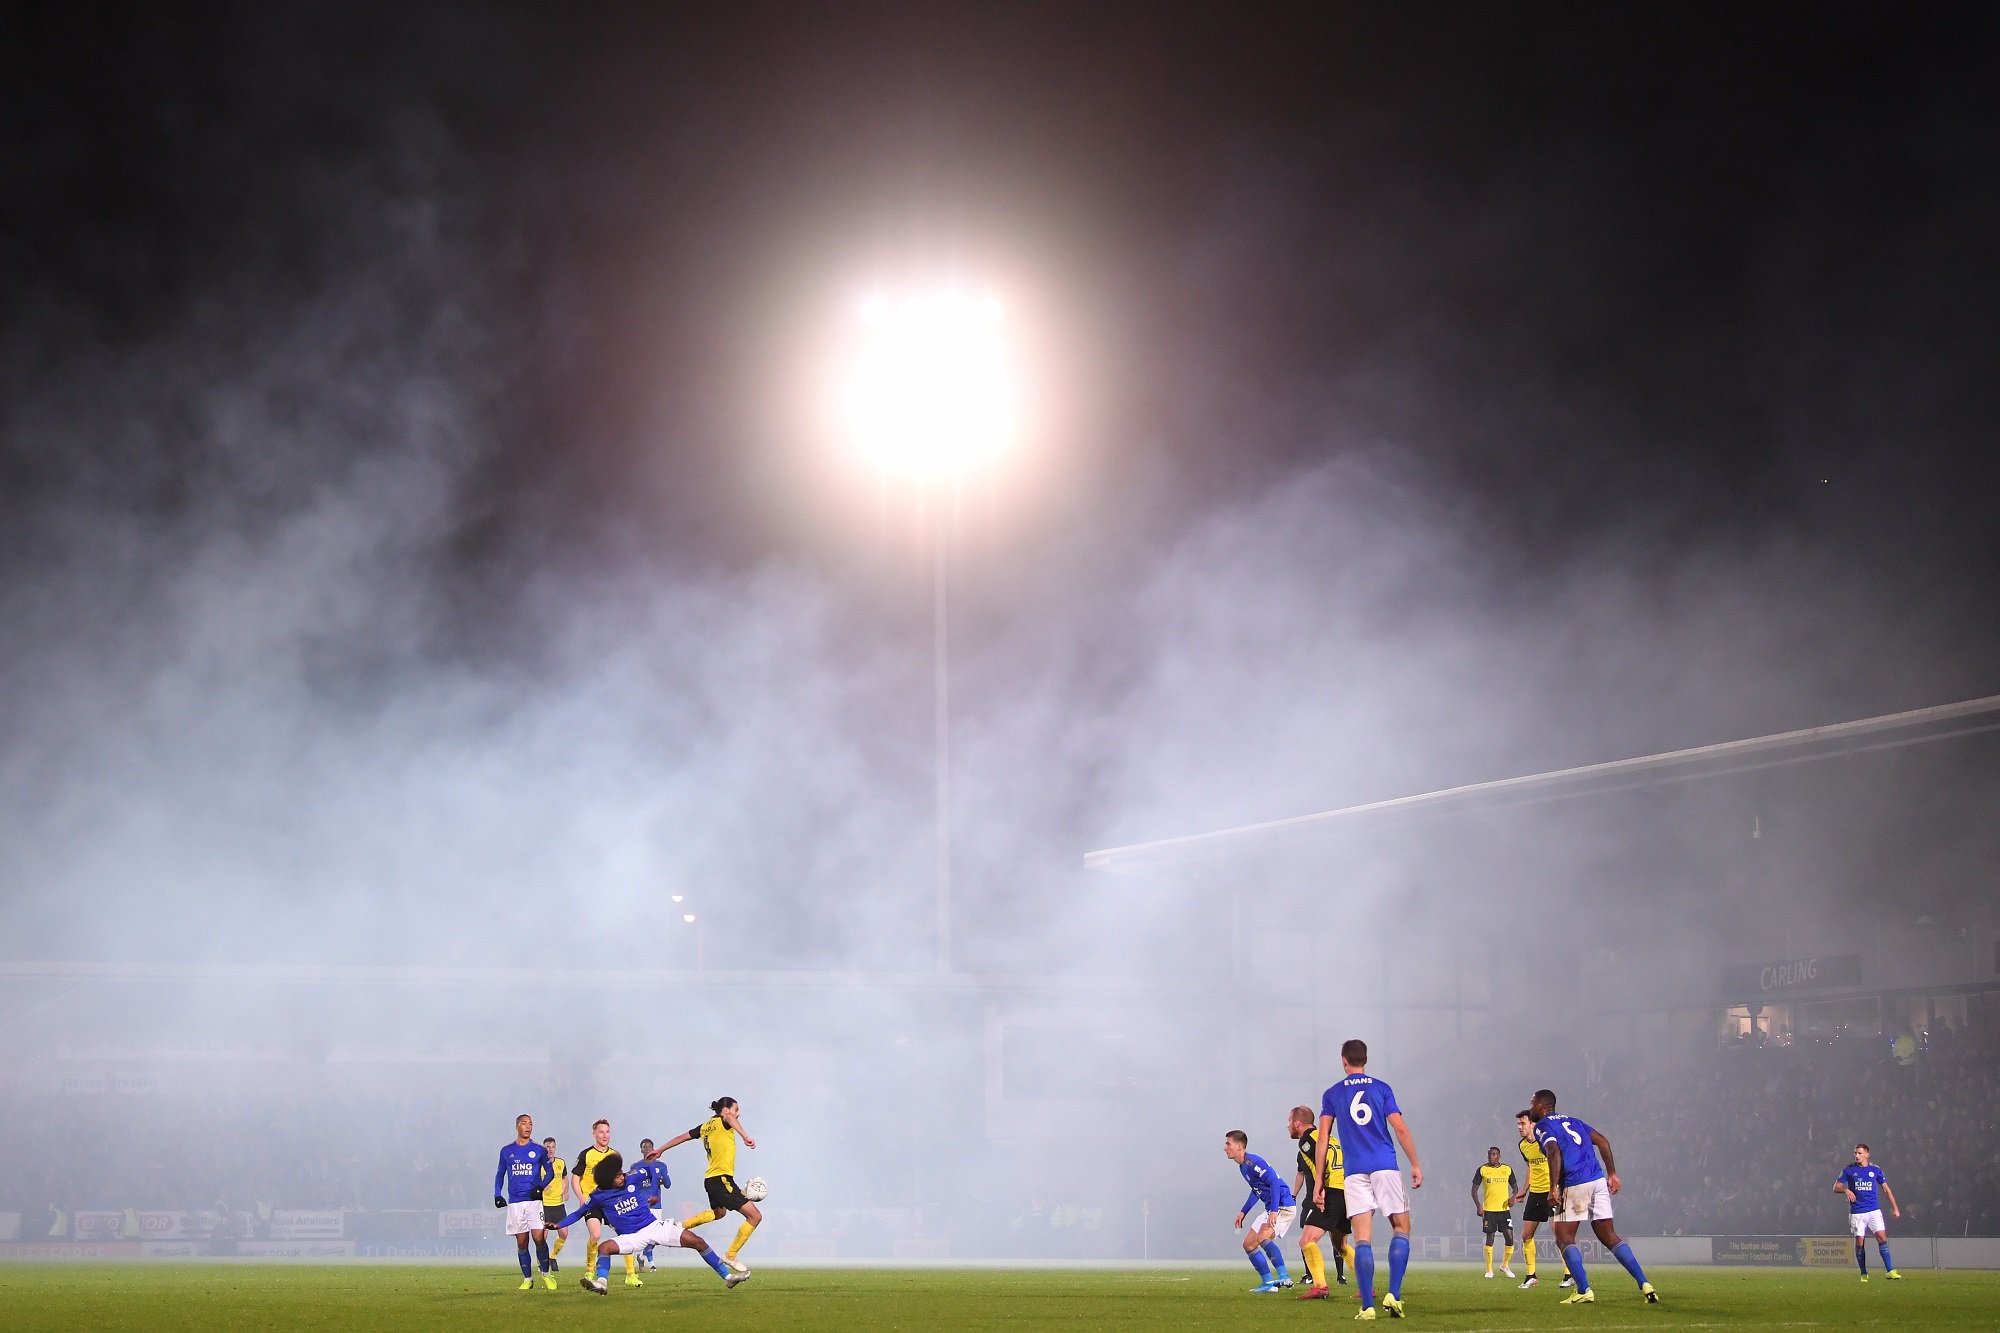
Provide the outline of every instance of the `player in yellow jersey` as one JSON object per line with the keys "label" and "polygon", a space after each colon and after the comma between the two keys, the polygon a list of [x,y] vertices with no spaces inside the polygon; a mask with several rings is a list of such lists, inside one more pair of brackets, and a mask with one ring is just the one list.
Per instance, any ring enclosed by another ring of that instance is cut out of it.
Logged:
{"label": "player in yellow jersey", "polygon": [[[594,1189],[609,1187],[609,1181],[597,1181],[596,1174],[597,1165],[613,1153],[610,1143],[611,1134],[608,1120],[600,1118],[592,1126],[593,1142],[578,1157],[576,1189],[582,1203]],[[601,1235],[601,1220],[593,1215],[586,1219],[589,1239],[586,1251],[586,1272],[593,1271]],[[626,1269],[625,1285],[632,1288],[644,1285],[637,1273],[637,1256],[627,1253],[624,1257]]]}
{"label": "player in yellow jersey", "polygon": [[[1521,1248],[1525,1263],[1525,1276],[1520,1285],[1524,1289],[1538,1285],[1535,1237],[1540,1225],[1552,1219],[1548,1199],[1551,1186],[1548,1162],[1532,1131],[1534,1121],[1527,1111],[1520,1111],[1516,1118],[1520,1140],[1519,1151],[1528,1169],[1526,1183],[1522,1191],[1514,1196],[1514,1203],[1526,1199],[1522,1217]],[[1566,1275],[1561,1285],[1570,1286],[1572,1281]]]}
{"label": "player in yellow jersey", "polygon": [[1336,1138],[1328,1143],[1325,1183],[1326,1207],[1314,1205],[1315,1191],[1307,1185],[1316,1166],[1318,1133],[1312,1108],[1302,1105],[1291,1109],[1287,1131],[1298,1144],[1293,1191],[1301,1206],[1301,1253],[1310,1277],[1310,1287],[1296,1299],[1326,1299],[1331,1292],[1326,1283],[1323,1252],[1318,1240],[1330,1234],[1338,1244],[1334,1256],[1337,1283],[1346,1286],[1345,1259],[1352,1254],[1347,1239],[1350,1227],[1344,1203],[1344,1171],[1340,1146]]}
{"label": "player in yellow jersey", "polygon": [[1484,1277],[1490,1279],[1494,1276],[1493,1253],[1495,1235],[1504,1235],[1501,1273],[1512,1279],[1511,1259],[1514,1245],[1514,1230],[1511,1210],[1515,1197],[1516,1178],[1513,1169],[1503,1163],[1501,1149],[1494,1145],[1488,1149],[1486,1162],[1476,1170],[1471,1191],[1476,1212],[1482,1221],[1486,1267]]}
{"label": "player in yellow jersey", "polygon": [[559,1271],[558,1257],[566,1239],[567,1228],[556,1226],[568,1211],[565,1205],[565,1193],[568,1182],[567,1164],[557,1153],[555,1140],[552,1136],[544,1139],[543,1144],[553,1171],[553,1178],[541,1195],[545,1227],[554,1233],[551,1249],[550,1272]]}
{"label": "player in yellow jersey", "polygon": [[704,1184],[710,1208],[682,1223],[689,1229],[717,1220],[734,1210],[744,1219],[723,1260],[737,1274],[749,1271],[736,1257],[762,1220],[758,1206],[743,1195],[734,1177],[736,1138],[740,1133],[745,1145],[754,1150],[757,1144],[740,1125],[740,1106],[733,1097],[721,1097],[710,1104],[712,1115],[698,1126],[661,1144],[650,1156],[656,1157],[668,1149],[699,1138],[708,1156]]}

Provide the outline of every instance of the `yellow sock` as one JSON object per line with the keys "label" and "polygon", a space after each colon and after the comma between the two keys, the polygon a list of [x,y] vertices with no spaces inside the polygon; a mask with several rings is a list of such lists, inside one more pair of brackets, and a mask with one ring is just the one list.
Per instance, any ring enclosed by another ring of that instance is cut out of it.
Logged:
{"label": "yellow sock", "polygon": [[1503,1245],[1503,1255],[1501,1263],[1503,1268],[1510,1267],[1514,1246],[1510,1243]]}
{"label": "yellow sock", "polygon": [[598,1245],[597,1241],[587,1241],[584,1259],[584,1266],[586,1271],[593,1271],[595,1263]]}
{"label": "yellow sock", "polygon": [[1313,1286],[1317,1288],[1324,1288],[1327,1284],[1325,1275],[1323,1255],[1317,1243],[1302,1244],[1302,1256]]}
{"label": "yellow sock", "polygon": [[1350,1272],[1354,1271],[1355,1255],[1353,1245],[1349,1237],[1343,1236],[1341,1244],[1341,1250],[1344,1264]]}
{"label": "yellow sock", "polygon": [[552,1257],[559,1254],[565,1243],[566,1238],[563,1233],[558,1232],[555,1236],[551,1249],[551,1253]]}
{"label": "yellow sock", "polygon": [[755,1230],[755,1225],[746,1221],[739,1226],[733,1241],[726,1252],[725,1258],[734,1259]]}
{"label": "yellow sock", "polygon": [[685,1220],[682,1224],[683,1228],[691,1228],[700,1226],[717,1220],[719,1215],[712,1210],[706,1210]]}
{"label": "yellow sock", "polygon": [[1489,1274],[1493,1271],[1493,1247],[1489,1244],[1485,1244],[1484,1250],[1486,1269]]}
{"label": "yellow sock", "polygon": [[1526,1275],[1531,1277],[1536,1275],[1537,1251],[1533,1241],[1523,1243],[1523,1253]]}
{"label": "yellow sock", "polygon": [[632,1277],[636,1277],[636,1255],[628,1253],[624,1255],[624,1259],[625,1267],[628,1278]]}

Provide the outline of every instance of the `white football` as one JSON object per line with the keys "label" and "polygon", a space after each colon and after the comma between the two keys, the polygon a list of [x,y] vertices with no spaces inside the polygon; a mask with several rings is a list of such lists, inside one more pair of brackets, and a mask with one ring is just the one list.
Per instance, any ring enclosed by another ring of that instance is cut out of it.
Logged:
{"label": "white football", "polygon": [[767,1197],[768,1191],[767,1183],[761,1176],[751,1178],[743,1184],[742,1189],[743,1194],[746,1199],[753,1202],[761,1201]]}

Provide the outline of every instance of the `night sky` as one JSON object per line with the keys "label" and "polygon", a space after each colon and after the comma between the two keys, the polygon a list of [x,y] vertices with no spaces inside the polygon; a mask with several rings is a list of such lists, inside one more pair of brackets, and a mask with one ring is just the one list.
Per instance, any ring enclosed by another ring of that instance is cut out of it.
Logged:
{"label": "night sky", "polygon": [[[923,575],[896,576],[898,519],[861,541],[814,454],[794,370],[816,327],[873,275],[929,263],[992,276],[1048,334],[1035,485],[968,518],[959,623],[968,795],[1032,828],[1039,861],[1068,867],[1086,847],[2000,691],[2000,464],[2000,10],[1956,5],[1013,5],[11,6],[0,46],[0,592],[8,809],[21,827],[8,882],[89,884],[156,843],[143,827],[88,864],[73,853],[91,808],[188,782],[213,820],[214,844],[259,873],[312,860],[244,787],[285,787],[322,811],[382,754],[328,759],[321,729],[408,731],[389,768],[521,715],[672,756],[719,744],[733,715],[890,718],[927,680]],[[1461,696],[1389,759],[1259,760],[1302,680],[1367,698],[1406,645]],[[687,658],[685,680],[735,672],[750,694],[610,723],[616,690],[571,688],[636,625]],[[679,775],[711,801],[773,801],[803,822],[850,821],[863,777],[792,795],[762,767]],[[928,714],[867,726],[850,759],[923,819]],[[1336,593],[1316,643],[1369,643],[1256,676],[1192,642],[1281,658],[1289,609]],[[760,698],[756,621],[794,627],[764,645],[812,679],[867,679],[861,699],[802,683]],[[1039,799],[1008,807],[1004,739],[1066,776]],[[797,853],[746,878],[793,885],[846,866]],[[1171,683],[1185,665],[1208,734],[1181,734]],[[165,756],[209,751],[233,754],[213,790]],[[1162,588],[1235,571],[1243,582],[1186,602]],[[749,832],[702,864],[739,867]],[[1498,698],[1476,697],[1488,640]],[[370,875],[425,874],[385,852]]]}

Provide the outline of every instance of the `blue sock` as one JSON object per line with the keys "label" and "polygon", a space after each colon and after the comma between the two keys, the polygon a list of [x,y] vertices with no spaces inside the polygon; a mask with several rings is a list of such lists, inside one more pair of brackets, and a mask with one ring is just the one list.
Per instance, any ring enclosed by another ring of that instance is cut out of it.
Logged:
{"label": "blue sock", "polygon": [[1572,1244],[1563,1249],[1564,1264],[1575,1283],[1575,1288],[1578,1294],[1586,1293],[1589,1289],[1587,1276],[1585,1272],[1581,1250],[1579,1246]]}
{"label": "blue sock", "polygon": [[1865,1244],[1858,1241],[1855,1247],[1855,1258],[1862,1276],[1867,1276],[1867,1266]]}
{"label": "blue sock", "polygon": [[547,1273],[550,1269],[551,1260],[545,1232],[543,1234],[535,1238],[535,1247],[541,1273]]}
{"label": "blue sock", "polygon": [[1613,1251],[1613,1255],[1638,1284],[1644,1285],[1647,1280],[1640,1264],[1628,1242],[1621,1241]]}
{"label": "blue sock", "polygon": [[701,1257],[708,1266],[719,1275],[726,1277],[730,1274],[720,1255],[711,1248],[701,1252]]}
{"label": "blue sock", "polygon": [[1267,1241],[1261,1248],[1280,1282],[1291,1280],[1282,1251],[1274,1241]]}
{"label": "blue sock", "polygon": [[596,1265],[595,1277],[600,1281],[608,1280],[610,1269],[610,1255],[600,1247]]}
{"label": "blue sock", "polygon": [[522,1275],[526,1279],[531,1276],[530,1264],[528,1252],[524,1245],[517,1249],[517,1257]]}
{"label": "blue sock", "polygon": [[1375,1302],[1374,1283],[1375,1261],[1371,1242],[1355,1241],[1354,1246],[1354,1269],[1360,1293],[1362,1308],[1367,1309],[1373,1308]]}
{"label": "blue sock", "polygon": [[1392,1237],[1389,1247],[1389,1294],[1400,1300],[1400,1290],[1408,1262],[1410,1250],[1410,1242],[1408,1237],[1401,1234],[1397,1234]]}
{"label": "blue sock", "polygon": [[1269,1263],[1261,1248],[1248,1251],[1247,1257],[1255,1269],[1263,1280],[1269,1281],[1271,1276]]}
{"label": "blue sock", "polygon": [[1878,1244],[1878,1248],[1885,1271],[1893,1271],[1894,1265],[1889,1246],[1885,1240]]}

